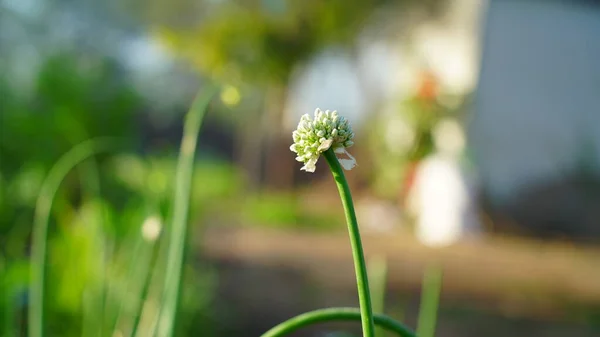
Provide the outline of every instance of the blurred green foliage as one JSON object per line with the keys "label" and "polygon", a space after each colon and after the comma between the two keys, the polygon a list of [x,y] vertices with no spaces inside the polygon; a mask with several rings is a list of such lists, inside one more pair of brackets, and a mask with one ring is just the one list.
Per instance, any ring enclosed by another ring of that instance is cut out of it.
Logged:
{"label": "blurred green foliage", "polygon": [[[0,309],[2,331],[17,332],[24,313],[28,275],[28,245],[36,199],[46,174],[57,159],[74,145],[88,138],[107,135],[121,137],[124,148],[130,148],[133,139],[132,114],[141,106],[141,101],[125,82],[120,80],[120,68],[114,63],[105,59],[77,57],[73,55],[55,55],[42,64],[30,90],[12,86],[9,78],[0,78],[0,95],[3,101],[0,128],[0,186],[0,256],[2,275],[0,290],[3,300]],[[90,233],[84,232],[87,227],[74,225],[74,219],[81,221],[91,221],[96,214],[90,211],[92,199],[84,202],[81,209],[76,209],[82,201],[80,176],[74,174],[67,180],[56,201],[54,222],[56,226],[51,249],[62,258],[55,261],[57,268],[52,269],[53,276],[61,281],[55,285],[65,288],[54,293],[53,301],[62,308],[79,309],[73,296],[87,279],[89,270],[95,265],[89,263],[93,255],[89,246]],[[83,217],[79,217],[78,212],[84,212]]]}
{"label": "blurred green foliage", "polygon": [[[247,82],[262,85],[285,85],[294,67],[329,46],[334,45],[352,46],[357,35],[371,15],[380,6],[395,2],[388,0],[331,0],[322,2],[318,1],[253,1],[249,2],[223,1],[217,4],[204,2],[200,2],[197,7],[210,11],[210,15],[201,16],[200,20],[183,21],[174,19],[178,8],[183,12],[192,8],[183,1],[177,6],[171,6],[171,14],[160,17],[154,16],[149,24],[157,28],[158,36],[177,52],[196,66],[205,74],[229,83]],[[162,1],[153,1],[154,8],[161,7]]]}
{"label": "blurred green foliage", "polygon": [[[127,275],[127,271],[138,266],[147,266],[146,274],[160,264],[155,255],[163,239],[141,251],[144,241],[141,227],[149,215],[164,219],[169,210],[176,156],[143,158],[138,155],[111,154],[98,157],[83,163],[67,176],[54,200],[49,238],[48,300],[46,307],[50,335],[79,336],[95,331],[110,331],[115,324],[132,325],[124,318],[136,316],[136,299],[130,294],[137,294],[137,306],[142,305],[140,298],[152,299],[151,293],[145,294],[146,284]],[[143,102],[123,77],[123,70],[110,60],[70,55],[58,55],[47,60],[41,67],[29,92],[11,86],[6,77],[0,85],[3,101],[0,140],[0,272],[0,330],[3,336],[16,336],[23,332],[27,302],[29,239],[37,196],[47,173],[60,156],[82,141],[103,136],[112,136],[119,140],[121,149],[125,152],[135,148],[139,139],[134,117],[143,106]],[[192,221],[198,220],[202,210],[223,198],[236,194],[242,185],[240,175],[228,164],[208,162],[197,166],[192,197],[193,207]],[[206,268],[190,268],[186,278],[181,329],[206,329],[206,313],[215,274]],[[92,188],[96,180],[100,189]]]}
{"label": "blurred green foliage", "polygon": [[76,144],[93,137],[104,136],[115,136],[123,139],[123,148],[130,148],[134,132],[132,120],[133,114],[141,105],[140,99],[123,81],[119,81],[119,69],[114,63],[101,59],[81,60],[71,55],[60,55],[49,59],[41,67],[32,89],[29,93],[13,90],[6,83],[0,84],[3,100],[2,122],[0,136],[0,158],[2,165],[0,169],[3,183],[3,195],[0,210],[0,246],[4,247],[9,242],[23,241],[30,225],[30,214],[35,202],[40,185],[46,173],[59,156]]}
{"label": "blurred green foliage", "polygon": [[291,229],[316,231],[339,230],[344,228],[343,220],[339,218],[339,213],[335,211],[317,210],[302,204],[297,196],[292,193],[273,192],[257,195],[252,195],[247,197],[241,204],[242,208],[240,213],[242,217],[241,223],[256,226],[263,226],[282,229],[286,228]]}
{"label": "blurred green foliage", "polygon": [[[78,336],[111,331],[115,326],[125,333],[133,327],[139,308],[143,310],[139,322],[142,331],[152,312],[152,305],[160,296],[147,280],[164,266],[159,253],[165,245],[163,235],[155,243],[144,239],[143,224],[150,216],[168,220],[172,202],[177,156],[175,147],[171,154],[142,156],[130,151],[139,147],[139,132],[134,119],[143,107],[143,101],[123,78],[123,71],[112,61],[69,55],[58,55],[47,60],[41,67],[30,92],[11,87],[7,81],[0,83],[0,90],[4,98],[0,138],[0,296],[0,331],[7,336],[16,336],[23,332],[27,302],[29,243],[35,204],[42,184],[49,170],[63,154],[82,141],[98,137],[115,136],[123,152],[102,155],[86,161],[69,173],[54,199],[49,235],[46,315],[50,335]],[[246,181],[239,169],[226,162],[204,159],[195,164],[191,202],[190,219],[195,223],[216,223],[220,220],[271,226],[299,226],[314,228],[331,228],[340,221],[333,215],[311,213],[302,208],[293,195],[265,194],[249,197],[245,192]],[[216,273],[206,266],[191,262],[186,268],[181,317],[178,329],[185,334],[207,332],[213,319],[209,309],[216,280]],[[231,209],[241,211],[232,217]]]}

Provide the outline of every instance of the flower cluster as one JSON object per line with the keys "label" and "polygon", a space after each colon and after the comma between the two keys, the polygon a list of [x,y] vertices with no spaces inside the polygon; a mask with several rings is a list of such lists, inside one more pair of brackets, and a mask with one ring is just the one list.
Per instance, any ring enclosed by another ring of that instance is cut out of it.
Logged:
{"label": "flower cluster", "polygon": [[338,154],[345,154],[351,159],[345,159],[337,158],[346,171],[352,168],[357,164],[355,160],[345,149],[353,145],[354,134],[348,122],[345,118],[338,115],[336,111],[331,112],[328,110],[324,112],[317,108],[314,113],[314,120],[310,115],[306,114],[302,116],[296,131],[293,132],[293,138],[294,142],[289,149],[297,154],[296,160],[305,164],[301,169],[310,172],[314,172],[319,155],[331,148]]}

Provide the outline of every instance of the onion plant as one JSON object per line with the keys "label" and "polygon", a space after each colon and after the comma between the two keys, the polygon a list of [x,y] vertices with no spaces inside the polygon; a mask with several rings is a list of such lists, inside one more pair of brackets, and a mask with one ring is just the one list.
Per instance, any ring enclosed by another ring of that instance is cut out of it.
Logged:
{"label": "onion plant", "polygon": [[342,320],[360,320],[362,327],[363,337],[375,337],[375,324],[392,331],[403,337],[412,337],[416,336],[409,328],[387,316],[373,314],[367,271],[358,223],[355,212],[350,189],[344,174],[344,170],[350,170],[356,166],[356,159],[346,150],[354,144],[354,134],[348,120],[341,116],[335,111],[324,111],[316,109],[313,117],[307,114],[302,116],[297,128],[293,133],[293,143],[289,149],[297,154],[296,160],[304,163],[302,170],[309,172],[315,172],[316,164],[321,155],[325,157],[337,186],[343,207],[347,224],[355,272],[359,303],[359,309],[345,308],[333,308],[318,310],[297,316],[282,323],[265,333],[262,337],[279,337],[308,325],[320,322]]}

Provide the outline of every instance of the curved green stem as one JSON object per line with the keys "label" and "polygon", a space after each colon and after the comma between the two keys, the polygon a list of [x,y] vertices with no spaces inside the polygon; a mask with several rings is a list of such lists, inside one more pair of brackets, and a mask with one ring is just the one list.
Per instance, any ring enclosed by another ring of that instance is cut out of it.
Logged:
{"label": "curved green stem", "polygon": [[360,233],[353,205],[351,193],[341,166],[332,148],[323,153],[328,163],[337,186],[345,213],[351,244],[357,284],[361,318],[363,337],[374,337],[375,333],[372,307],[368,282],[367,270],[361,240]]}
{"label": "curved green stem", "polygon": [[[326,309],[321,309],[301,314],[286,321],[281,323],[265,333],[260,337],[279,337],[296,331],[302,328],[314,324],[335,321],[361,321],[361,311],[355,308],[328,308]],[[399,336],[404,337],[416,337],[415,333],[400,323],[389,317],[381,314],[374,315],[374,323],[379,326],[385,329],[395,333]]]}
{"label": "curved green stem", "polygon": [[71,170],[75,166],[89,157],[99,152],[108,151],[116,147],[117,142],[111,138],[100,138],[86,141],[76,146],[62,156],[56,164],[52,167],[41,188],[36,204],[31,246],[30,283],[30,296],[28,316],[28,335],[31,337],[43,337],[43,316],[46,262],[47,249],[46,245],[47,239],[48,224],[53,201],[55,195],[63,179]]}

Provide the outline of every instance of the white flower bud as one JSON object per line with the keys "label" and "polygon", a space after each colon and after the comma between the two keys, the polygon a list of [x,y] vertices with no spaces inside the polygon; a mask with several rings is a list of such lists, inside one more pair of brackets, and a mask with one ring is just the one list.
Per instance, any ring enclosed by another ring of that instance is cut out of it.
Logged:
{"label": "white flower bud", "polygon": [[160,234],[162,227],[161,220],[155,216],[151,216],[146,219],[142,225],[141,229],[143,238],[147,241],[151,242],[156,240]]}
{"label": "white flower bud", "polygon": [[[297,154],[296,160],[304,163],[302,170],[309,172],[314,172],[319,155],[331,148],[336,150],[336,153],[345,153],[349,155],[344,149],[353,145],[354,134],[348,122],[345,118],[338,115],[337,111],[326,110],[325,112],[317,108],[314,113],[314,118],[307,114],[303,115],[300,120],[297,130],[292,133],[293,137],[294,143],[289,149]],[[356,165],[354,158],[350,157],[352,159],[339,159],[345,169],[350,169]],[[342,152],[337,151],[342,149]]]}

